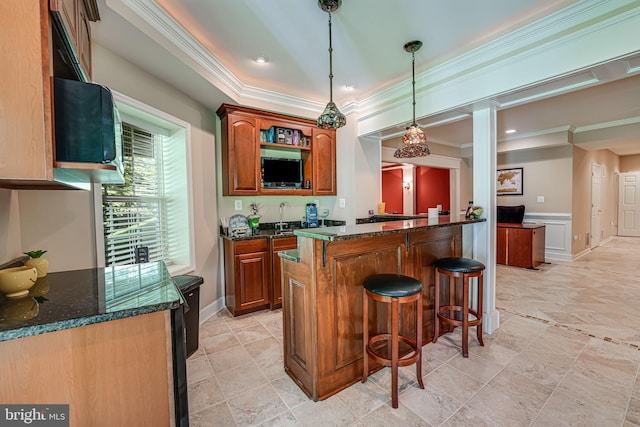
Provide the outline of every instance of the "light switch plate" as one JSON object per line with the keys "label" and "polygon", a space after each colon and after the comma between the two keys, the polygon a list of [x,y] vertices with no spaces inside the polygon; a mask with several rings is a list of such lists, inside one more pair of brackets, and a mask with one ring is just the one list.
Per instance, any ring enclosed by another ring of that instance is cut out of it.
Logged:
{"label": "light switch plate", "polygon": [[234,207],[235,211],[241,211],[242,209],[242,200],[235,200],[234,203]]}
{"label": "light switch plate", "polygon": [[339,207],[341,208],[345,208],[346,206],[346,199],[344,198],[339,198]]}
{"label": "light switch plate", "polygon": [[537,196],[537,202],[539,203],[543,203],[545,200],[544,196]]}

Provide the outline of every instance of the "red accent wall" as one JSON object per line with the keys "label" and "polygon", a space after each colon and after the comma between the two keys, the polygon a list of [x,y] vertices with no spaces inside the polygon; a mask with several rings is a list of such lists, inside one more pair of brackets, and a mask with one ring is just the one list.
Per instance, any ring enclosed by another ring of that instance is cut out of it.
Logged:
{"label": "red accent wall", "polygon": [[403,214],[403,173],[402,169],[394,169],[382,171],[382,199],[386,204],[385,208],[386,212],[393,213]]}
{"label": "red accent wall", "polygon": [[450,173],[448,169],[443,169],[420,166],[416,168],[416,183],[415,187],[416,197],[416,213],[427,213],[429,208],[433,208],[440,204],[442,205],[442,209],[447,211],[450,210]]}

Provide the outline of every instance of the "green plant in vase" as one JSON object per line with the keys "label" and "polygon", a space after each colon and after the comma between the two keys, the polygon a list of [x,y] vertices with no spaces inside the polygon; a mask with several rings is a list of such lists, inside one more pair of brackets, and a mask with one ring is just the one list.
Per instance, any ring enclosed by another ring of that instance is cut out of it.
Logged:
{"label": "green plant in vase", "polygon": [[253,231],[256,232],[259,228],[259,221],[261,217],[259,213],[260,208],[260,204],[256,202],[251,202],[249,205],[250,215],[248,216],[249,224]]}
{"label": "green plant in vase", "polygon": [[35,250],[33,251],[23,252],[31,258],[25,262],[25,265],[29,267],[35,267],[37,271],[37,277],[41,278],[46,276],[48,272],[48,268],[49,264],[47,259],[43,258],[42,255],[48,251],[45,250]]}

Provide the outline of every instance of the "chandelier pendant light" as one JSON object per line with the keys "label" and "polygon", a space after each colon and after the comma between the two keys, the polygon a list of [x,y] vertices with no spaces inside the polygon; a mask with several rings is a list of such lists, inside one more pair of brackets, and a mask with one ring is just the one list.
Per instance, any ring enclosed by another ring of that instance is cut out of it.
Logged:
{"label": "chandelier pendant light", "polygon": [[330,70],[329,74],[330,88],[330,100],[322,114],[317,118],[317,125],[321,128],[327,129],[343,127],[346,123],[346,117],[339,111],[332,98],[332,81],[333,77],[332,68],[332,39],[331,26],[332,28],[331,14],[341,6],[342,0],[318,0],[319,7],[329,15],[329,62]]}
{"label": "chandelier pendant light", "polygon": [[407,128],[407,132],[403,137],[403,146],[397,149],[394,153],[394,157],[399,158],[403,158],[420,157],[429,155],[430,151],[426,143],[426,135],[416,123],[416,118],[415,107],[416,103],[415,98],[415,53],[423,46],[421,41],[416,40],[408,42],[404,45],[404,50],[412,54],[412,88],[413,110],[413,120],[411,125]]}

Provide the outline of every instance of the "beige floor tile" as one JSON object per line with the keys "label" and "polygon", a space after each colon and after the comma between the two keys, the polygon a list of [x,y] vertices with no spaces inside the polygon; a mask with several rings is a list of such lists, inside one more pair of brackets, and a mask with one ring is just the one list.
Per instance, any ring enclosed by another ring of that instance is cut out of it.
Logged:
{"label": "beige floor tile", "polygon": [[207,354],[214,353],[233,347],[240,345],[240,343],[236,337],[232,332],[206,337],[200,341],[200,344],[204,350]]}
{"label": "beige floor tile", "polygon": [[257,326],[260,325],[254,314],[245,314],[247,315],[238,316],[227,320],[227,325],[234,331],[240,330]]}
{"label": "beige floor tile", "polygon": [[274,338],[270,336],[264,339],[247,344],[245,347],[251,356],[267,379],[272,380],[278,378],[284,374],[283,348],[281,343]]}
{"label": "beige floor tile", "polygon": [[287,411],[283,413],[260,424],[260,427],[296,427],[298,426],[303,427],[300,423],[290,411]]}
{"label": "beige floor tile", "polygon": [[[536,416],[541,406],[539,402],[532,402],[527,399],[520,396],[513,396],[506,391],[492,386],[489,384],[480,390],[467,404],[471,409],[487,416],[497,426],[526,426],[530,424]],[[547,424],[549,426],[554,424]]]}
{"label": "beige floor tile", "polygon": [[493,361],[485,359],[479,355],[470,354],[468,358],[464,358],[461,354],[447,362],[447,364],[473,377],[481,382],[485,383],[492,379],[498,372],[503,369],[503,366],[498,364]]}
{"label": "beige floor tile", "polygon": [[316,402],[310,401],[294,408],[291,411],[297,419],[302,425],[312,427],[316,426],[320,427],[337,426],[347,426],[356,422],[356,417],[351,412],[338,398],[334,396],[325,400]]}
{"label": "beige floor tile", "polygon": [[242,365],[253,362],[253,359],[245,347],[240,345],[219,351],[215,353],[212,353],[207,356],[213,369],[214,373],[222,373],[240,365]]}
{"label": "beige floor tile", "polygon": [[384,390],[372,381],[368,381],[365,383],[358,382],[342,391],[335,396],[355,415],[357,419],[361,419],[380,406],[384,404],[390,404],[391,394],[391,390]]}
{"label": "beige floor tile", "polygon": [[640,425],[640,398],[632,397],[630,400],[625,417],[625,421],[636,425]]}
{"label": "beige floor tile", "polygon": [[221,402],[224,401],[224,396],[219,386],[215,374],[198,382],[188,384],[188,396],[189,412],[194,413],[198,412],[208,407]]}
{"label": "beige floor tile", "polygon": [[255,364],[254,362],[249,362],[220,373],[216,375],[221,389],[224,395],[227,399],[237,395],[247,390],[264,384],[268,382],[260,370]]}
{"label": "beige floor tile", "polygon": [[390,427],[394,426],[413,427],[429,427],[430,425],[409,409],[400,402],[398,408],[394,409],[389,405],[382,405],[371,413],[362,419],[362,424],[368,427]]}
{"label": "beige floor tile", "polygon": [[290,409],[310,401],[309,397],[303,392],[300,388],[288,375],[285,375],[270,382],[280,397],[287,406]]}
{"label": "beige floor tile", "polygon": [[214,405],[194,414],[190,414],[190,427],[210,427],[214,426],[227,427],[234,427],[237,425],[226,402],[224,402]]}
{"label": "beige floor tile", "polygon": [[267,419],[286,413],[289,410],[269,383],[257,387],[246,390],[227,401],[230,411],[238,426],[247,426],[256,425]]}
{"label": "beige floor tile", "polygon": [[493,427],[497,425],[495,422],[482,412],[478,412],[467,406],[464,406],[452,415],[442,426],[445,427]]}
{"label": "beige floor tile", "polygon": [[438,388],[425,386],[425,389],[421,389],[416,385],[402,392],[399,397],[399,401],[423,420],[432,425],[440,425],[461,407],[462,403]]}
{"label": "beige floor tile", "polygon": [[236,330],[235,334],[241,344],[245,345],[250,343],[272,337],[271,333],[263,326],[263,325],[259,324],[254,326],[248,327],[240,330]]}
{"label": "beige floor tile", "polygon": [[445,364],[429,374],[424,379],[425,387],[429,387],[434,386],[461,402],[465,402],[478,392],[483,387],[485,383],[478,380],[450,366]]}
{"label": "beige floor tile", "polygon": [[187,375],[188,384],[196,383],[205,379],[209,377],[214,373],[209,361],[206,356],[195,358],[189,358],[186,365]]}

